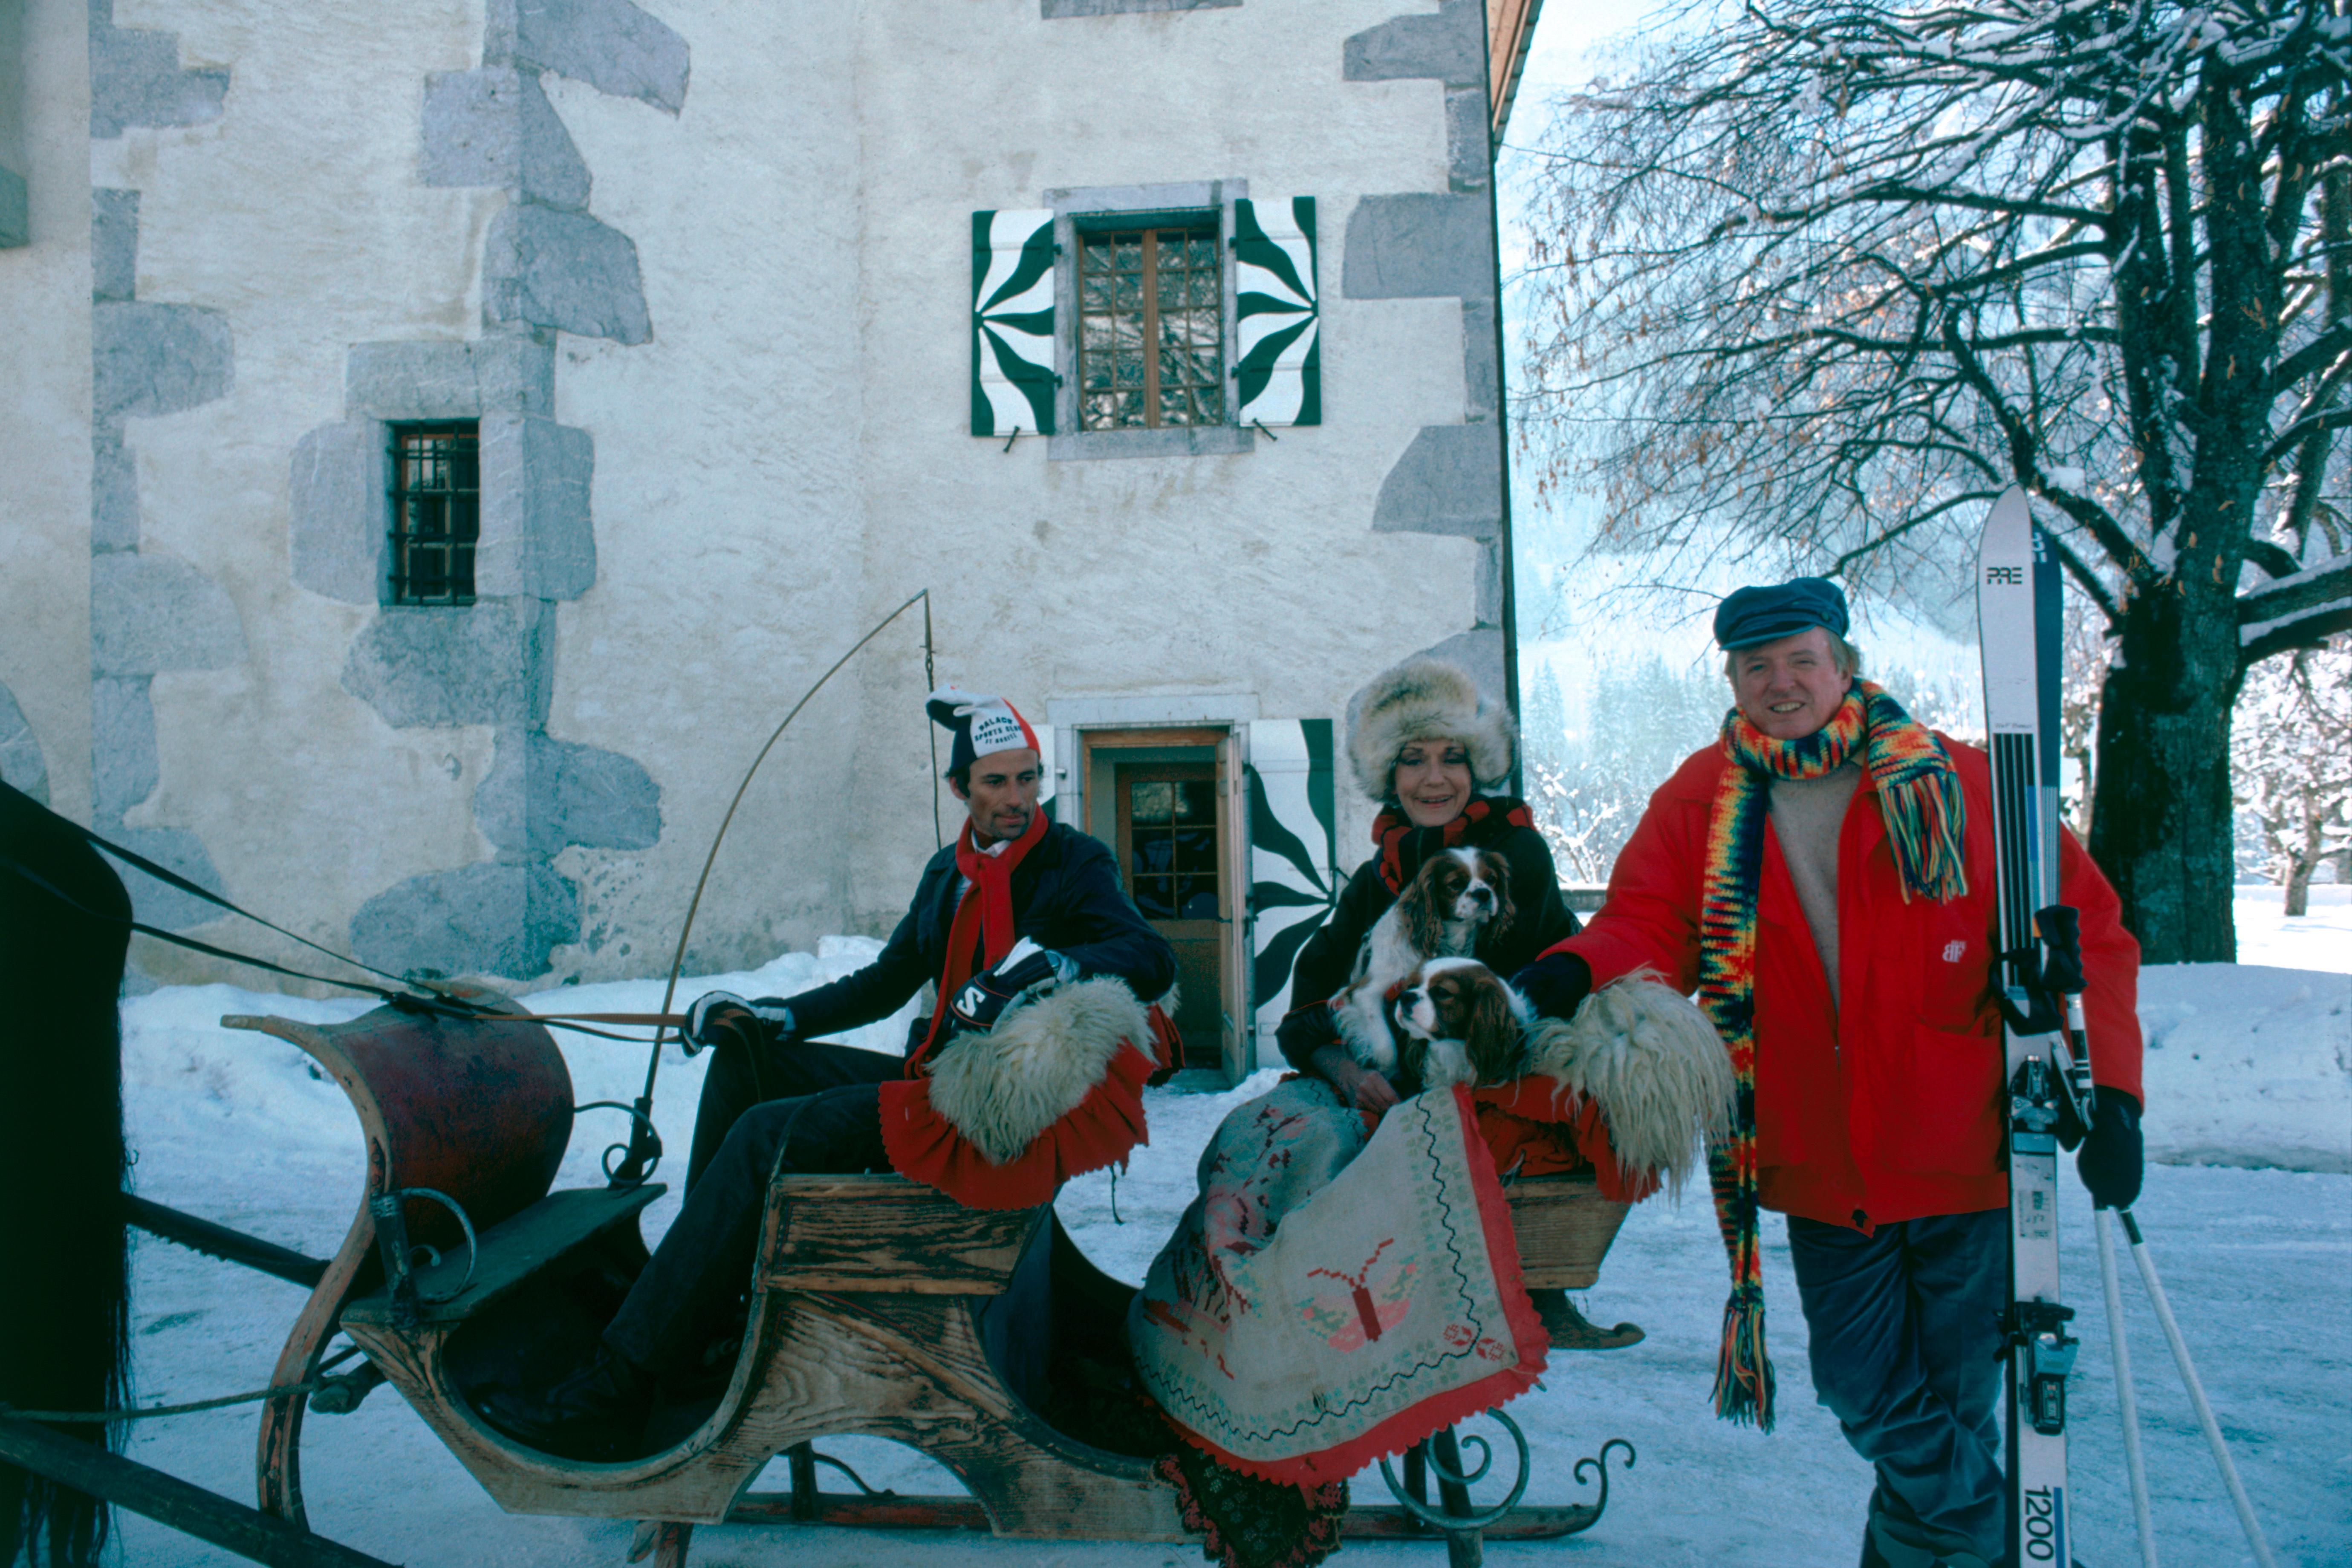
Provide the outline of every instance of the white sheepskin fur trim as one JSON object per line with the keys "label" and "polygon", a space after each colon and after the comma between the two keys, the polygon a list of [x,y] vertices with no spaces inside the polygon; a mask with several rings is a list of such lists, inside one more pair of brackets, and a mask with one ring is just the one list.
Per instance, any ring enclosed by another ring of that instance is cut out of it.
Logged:
{"label": "white sheepskin fur trim", "polygon": [[1507,708],[1483,700],[1471,675],[1454,664],[1433,658],[1418,658],[1402,662],[1374,678],[1352,706],[1348,742],[1349,760],[1358,788],[1372,801],[1389,799],[1395,761],[1407,742],[1450,738],[1466,748],[1475,782],[1480,788],[1496,788],[1509,777],[1517,737]]}
{"label": "white sheepskin fur trim", "polygon": [[1728,1137],[1736,1080],[1727,1047],[1703,1012],[1692,1002],[1646,971],[1622,978],[1593,992],[1569,1022],[1539,1018],[1528,1037],[1527,1072],[1556,1078],[1570,1091],[1599,1101],[1619,1161],[1629,1169],[1658,1173],[1676,1196],[1696,1165],[1696,1150]]}
{"label": "white sheepskin fur trim", "polygon": [[1128,1040],[1147,1050],[1150,1037],[1145,1007],[1121,980],[1098,975],[1040,993],[1006,1009],[989,1034],[959,1036],[934,1060],[929,1072],[929,1103],[991,1161],[1001,1164],[1023,1153],[1035,1138],[1075,1107],[1106,1077],[1110,1060]]}

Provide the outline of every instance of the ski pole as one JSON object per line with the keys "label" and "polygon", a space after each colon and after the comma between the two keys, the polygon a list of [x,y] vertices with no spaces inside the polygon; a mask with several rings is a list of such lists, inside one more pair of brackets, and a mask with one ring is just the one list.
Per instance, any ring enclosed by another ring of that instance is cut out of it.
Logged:
{"label": "ski pole", "polygon": [[2189,1350],[2172,1312],[2140,1231],[2129,1208],[2116,1211],[2131,1246],[2132,1255],[2145,1285],[2200,1425],[2258,1563],[2263,1568],[2278,1567],[2259,1525],[2193,1364]]}
{"label": "ski pole", "polygon": [[2107,1222],[2107,1210],[2093,1209],[2110,1339],[2112,1365],[2123,1429],[2123,1442],[2143,1568],[2158,1568],[2141,1441],[2141,1434],[2112,1233]]}

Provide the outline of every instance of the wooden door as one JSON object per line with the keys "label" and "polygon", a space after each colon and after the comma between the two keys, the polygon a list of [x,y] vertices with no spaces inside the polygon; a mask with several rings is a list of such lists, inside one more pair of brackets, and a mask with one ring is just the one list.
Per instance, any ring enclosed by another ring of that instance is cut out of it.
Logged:
{"label": "wooden door", "polygon": [[1176,954],[1181,997],[1174,1020],[1184,1037],[1186,1067],[1225,1067],[1225,989],[1223,959],[1229,895],[1220,826],[1223,816],[1216,764],[1207,762],[1121,765],[1116,773],[1118,854],[1129,895],[1148,922],[1169,941]]}

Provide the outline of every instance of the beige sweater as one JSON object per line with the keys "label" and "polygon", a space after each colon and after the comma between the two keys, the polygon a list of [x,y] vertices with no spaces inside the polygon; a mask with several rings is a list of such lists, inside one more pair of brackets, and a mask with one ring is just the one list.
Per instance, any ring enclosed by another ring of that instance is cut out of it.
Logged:
{"label": "beige sweater", "polygon": [[1849,763],[1818,780],[1773,779],[1769,794],[1769,811],[1772,826],[1826,974],[1833,1003],[1839,1002],[1838,921],[1838,844],[1843,816],[1862,775],[1858,764]]}

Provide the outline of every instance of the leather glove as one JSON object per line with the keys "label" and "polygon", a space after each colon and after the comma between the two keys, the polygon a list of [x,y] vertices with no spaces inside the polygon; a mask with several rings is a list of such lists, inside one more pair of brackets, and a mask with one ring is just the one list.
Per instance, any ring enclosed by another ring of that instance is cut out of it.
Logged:
{"label": "leather glove", "polygon": [[1571,1017],[1592,989],[1592,973],[1587,961],[1573,952],[1555,952],[1542,955],[1514,976],[1510,983],[1539,1016],[1564,1021]]}
{"label": "leather glove", "polygon": [[790,1044],[798,1037],[792,1009],[780,998],[745,999],[730,992],[715,991],[697,998],[688,1008],[680,1032],[682,1047],[688,1057],[732,1037],[732,1028],[725,1020],[730,1012],[748,1014],[756,1020],[761,1033],[777,1045]]}
{"label": "leather glove", "polygon": [[2129,1208],[2141,1191],[2143,1173],[2143,1146],[2139,1103],[2125,1090],[2102,1085],[2095,1088],[2095,1104],[2077,1161],[2078,1173],[2098,1208]]}
{"label": "leather glove", "polygon": [[1005,1009],[1032,991],[1047,984],[1076,977],[1076,963],[1060,953],[1038,947],[1032,940],[1024,937],[992,969],[974,977],[960,987],[948,1005],[956,1027],[961,1031],[985,1032],[992,1028]]}

